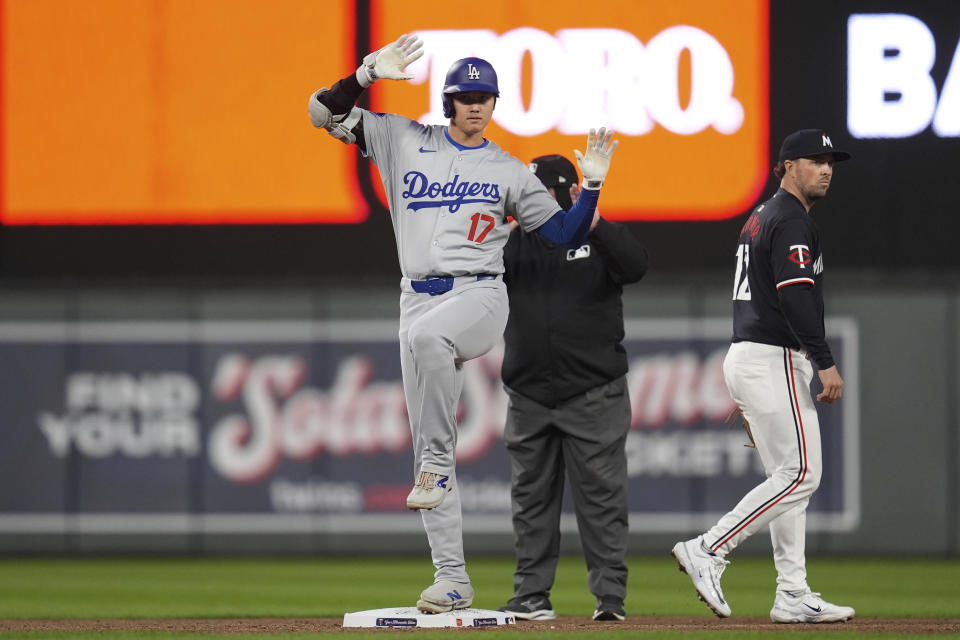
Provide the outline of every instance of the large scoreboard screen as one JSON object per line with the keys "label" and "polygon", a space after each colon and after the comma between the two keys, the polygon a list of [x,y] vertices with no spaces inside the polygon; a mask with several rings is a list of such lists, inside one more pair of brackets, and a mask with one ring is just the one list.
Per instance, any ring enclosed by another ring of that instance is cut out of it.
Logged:
{"label": "large scoreboard screen", "polygon": [[838,169],[830,195],[815,211],[831,245],[845,248],[830,255],[833,267],[960,266],[960,256],[946,241],[960,231],[950,186],[960,157],[960,12],[951,2],[891,0],[791,3],[756,0],[661,2],[634,0],[597,0],[588,6],[568,0],[544,4],[526,0],[489,0],[467,15],[438,0],[275,0],[2,0],[2,49],[0,80],[0,274],[217,273],[397,273],[378,169],[356,151],[309,125],[306,101],[313,91],[353,72],[362,56],[405,33],[416,33],[426,44],[408,82],[381,81],[362,97],[362,106],[432,124],[444,123],[439,97],[449,63],[468,54],[487,58],[498,71],[501,93],[487,137],[524,162],[538,155],[582,149],[590,127],[611,126],[620,142],[599,204],[604,217],[625,222],[648,242],[657,269],[723,266],[743,215],[777,187],[770,171],[780,140],[795,128],[820,127],[855,157]]}
{"label": "large scoreboard screen", "polygon": [[[426,55],[410,67],[411,82],[378,82],[370,92],[371,107],[429,123],[444,123],[439,94],[451,62],[469,54],[488,58],[498,71],[501,91],[489,137],[521,159],[581,147],[590,127],[615,128],[622,144],[604,196],[605,214],[613,219],[716,219],[737,215],[755,200],[766,179],[768,116],[768,21],[766,1],[647,3],[603,1],[588,13],[574,0],[556,2],[548,12],[535,3],[488,2],[467,28],[444,1],[372,2],[360,21],[351,2],[232,0],[84,0],[7,1],[4,5],[5,38],[3,163],[6,180],[0,217],[6,225],[359,223],[366,219],[370,207],[361,197],[354,151],[311,129],[305,115],[306,96],[321,83],[332,83],[356,67],[357,40],[381,46],[403,33],[416,33],[424,41]],[[710,163],[717,168],[692,183],[682,157]]]}

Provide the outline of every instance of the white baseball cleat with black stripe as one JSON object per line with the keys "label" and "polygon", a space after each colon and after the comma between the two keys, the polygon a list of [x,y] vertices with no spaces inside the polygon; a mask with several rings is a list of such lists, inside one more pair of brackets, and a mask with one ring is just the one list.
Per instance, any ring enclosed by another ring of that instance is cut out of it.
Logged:
{"label": "white baseball cleat with black stripe", "polygon": [[819,593],[813,592],[808,589],[800,592],[778,591],[770,615],[772,621],[779,623],[828,623],[845,622],[854,618],[855,610],[851,607],[835,605],[822,599]]}
{"label": "white baseball cleat with black stripe", "polygon": [[730,607],[725,600],[721,587],[720,580],[722,574],[729,562],[707,551],[702,545],[702,536],[694,539],[676,543],[671,553],[677,561],[681,572],[685,572],[691,579],[697,591],[699,596],[716,615],[722,618],[729,617],[732,612]]}

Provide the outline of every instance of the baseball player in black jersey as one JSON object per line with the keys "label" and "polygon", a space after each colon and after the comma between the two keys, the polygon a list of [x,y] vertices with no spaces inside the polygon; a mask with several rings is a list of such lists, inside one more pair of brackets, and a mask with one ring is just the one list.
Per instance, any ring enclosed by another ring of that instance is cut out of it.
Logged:
{"label": "baseball player in black jersey", "polygon": [[855,609],[826,602],[807,585],[805,563],[805,517],[808,501],[819,485],[822,469],[819,426],[816,410],[809,392],[815,362],[822,388],[815,399],[830,404],[841,398],[844,385],[825,339],[823,298],[821,284],[824,266],[819,232],[809,212],[815,202],[826,195],[832,178],[834,162],[848,160],[851,154],[835,149],[829,136],[819,128],[796,131],[783,140],[774,174],[782,180],[777,194],[754,210],[743,227],[737,244],[733,296],[734,338],[723,365],[726,383],[743,416],[768,478],[742,498],[738,505],[701,536],[676,544],[671,553],[692,580],[701,598],[719,618],[732,615],[719,584],[729,551],[765,525],[769,526],[778,578],[771,620],[782,623],[850,621]]}

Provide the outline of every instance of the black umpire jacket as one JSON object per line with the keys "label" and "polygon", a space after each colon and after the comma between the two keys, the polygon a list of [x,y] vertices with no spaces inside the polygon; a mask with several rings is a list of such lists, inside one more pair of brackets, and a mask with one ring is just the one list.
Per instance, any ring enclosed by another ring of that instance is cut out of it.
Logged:
{"label": "black umpire jacket", "polygon": [[648,269],[648,251],[625,226],[600,219],[582,248],[574,250],[560,247],[535,232],[513,231],[504,249],[505,272],[504,279],[508,289],[510,309],[505,335],[505,351],[501,373],[504,384],[512,390],[551,409],[559,403],[624,375],[629,370],[623,342],[624,334],[622,303],[622,285],[639,281]]}

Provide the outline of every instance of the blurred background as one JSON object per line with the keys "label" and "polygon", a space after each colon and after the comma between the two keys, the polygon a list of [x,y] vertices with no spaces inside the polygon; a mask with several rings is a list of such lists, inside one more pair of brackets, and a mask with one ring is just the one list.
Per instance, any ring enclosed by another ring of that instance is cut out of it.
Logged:
{"label": "blurred background", "polygon": [[[591,4],[488,1],[481,10],[460,11],[436,0],[342,0],[3,0],[0,106],[0,552],[340,553],[424,552],[420,518],[403,507],[413,466],[396,350],[398,259],[378,173],[358,152],[310,126],[306,108],[309,94],[353,72],[362,56],[407,32],[421,35],[426,51],[409,83],[379,83],[361,99],[363,106],[440,124],[439,92],[448,63],[467,54],[488,58],[499,72],[501,95],[487,136],[521,160],[582,148],[589,127],[612,126],[621,140],[600,203],[602,215],[625,223],[651,250],[651,272],[624,294],[633,420],[630,438],[631,553],[665,552],[678,536],[700,531],[762,477],[740,426],[724,422],[732,406],[718,370],[729,339],[735,239],[747,213],[777,188],[771,170],[782,137],[799,128],[818,127],[854,159],[837,166],[830,194],[812,210],[823,235],[829,338],[848,386],[843,403],[821,410],[826,474],[810,509],[811,552],[956,555],[960,548],[959,265],[956,175],[960,165],[960,6],[932,0],[682,3],[599,0]],[[500,437],[505,410],[496,351],[468,365],[458,457],[468,552],[511,553],[509,466]],[[564,519],[564,549],[578,548],[572,510]]]}

